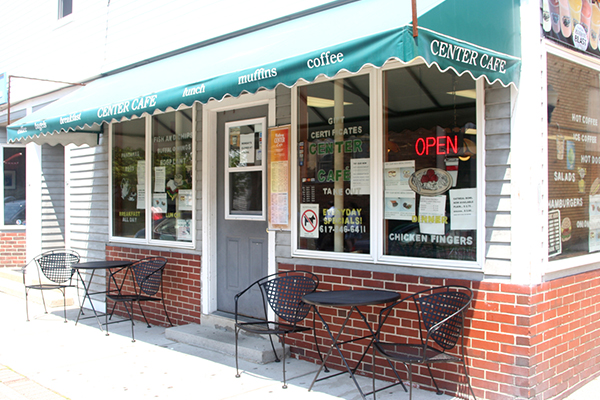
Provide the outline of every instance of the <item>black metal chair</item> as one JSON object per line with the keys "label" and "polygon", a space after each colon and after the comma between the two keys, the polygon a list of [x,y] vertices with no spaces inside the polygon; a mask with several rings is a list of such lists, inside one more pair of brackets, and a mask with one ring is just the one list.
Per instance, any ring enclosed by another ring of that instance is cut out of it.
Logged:
{"label": "black metal chair", "polygon": [[[133,303],[137,303],[141,313],[149,329],[151,326],[146,317],[141,304],[143,302],[161,302],[167,319],[170,325],[174,326],[169,317],[164,300],[163,283],[163,275],[165,267],[167,263],[167,259],[162,257],[150,257],[138,261],[128,266],[112,272],[109,281],[107,298],[114,302],[111,312],[107,314],[106,329],[108,335],[108,325],[113,323],[124,322],[120,321],[108,322],[108,319],[112,319],[116,306],[119,302],[123,305],[131,323],[132,337],[132,341],[135,342],[134,331],[133,308]],[[123,284],[126,280],[129,274],[134,292],[123,293]],[[125,273],[119,286],[114,278],[118,272],[124,270]],[[111,281],[118,287],[111,288]]]}
{"label": "black metal chair", "polygon": [[[469,288],[455,285],[447,285],[420,291],[405,298],[387,307],[380,312],[379,319],[379,326],[375,336],[373,355],[373,371],[375,371],[375,357],[377,353],[387,359],[395,374],[398,382],[376,390],[380,391],[396,385],[402,382],[393,364],[394,361],[403,363],[407,370],[410,390],[409,399],[412,399],[412,364],[419,364],[426,365],[438,395],[442,394],[429,366],[434,363],[462,363],[470,393],[476,399],[469,377],[465,360],[464,347],[464,326],[465,312],[472,301],[473,293]],[[391,341],[394,335],[389,333],[389,329],[385,329],[387,319],[391,314],[396,323],[412,315],[418,320],[419,341],[414,338],[410,338],[402,343]],[[375,393],[375,376],[373,372],[373,390]],[[460,349],[453,350],[459,343]],[[393,310],[399,311],[394,317]]]}
{"label": "black metal chair", "polygon": [[[283,370],[283,388],[287,388],[285,365],[285,338],[288,334],[312,330],[314,328],[297,325],[309,314],[310,306],[302,301],[302,296],[315,291],[319,283],[318,277],[310,272],[298,271],[282,271],[259,279],[234,297],[235,303],[235,343],[236,377],[240,377],[238,362],[238,338],[240,330],[259,335],[269,335],[276,362],[280,362],[273,342],[272,334],[281,339],[283,354],[282,358]],[[262,296],[262,307],[265,316],[261,319],[254,319],[242,322],[243,316],[238,313],[238,303],[242,300],[244,295],[255,289],[259,289]],[[269,308],[272,309],[278,320],[269,320],[268,313]]]}
{"label": "black metal chair", "polygon": [[[46,315],[47,311],[44,295],[44,291],[49,290],[59,290],[63,296],[63,307],[65,322],[67,322],[66,313],[66,288],[73,287],[78,287],[76,279],[72,279],[75,272],[72,266],[80,261],[80,255],[74,251],[66,249],[48,251],[37,256],[29,263],[22,268],[23,277],[23,281],[25,289],[26,309],[27,321],[29,321],[28,302],[29,291],[32,289],[41,291],[43,305]],[[31,262],[35,262],[37,273],[37,281],[35,278],[27,277]]]}

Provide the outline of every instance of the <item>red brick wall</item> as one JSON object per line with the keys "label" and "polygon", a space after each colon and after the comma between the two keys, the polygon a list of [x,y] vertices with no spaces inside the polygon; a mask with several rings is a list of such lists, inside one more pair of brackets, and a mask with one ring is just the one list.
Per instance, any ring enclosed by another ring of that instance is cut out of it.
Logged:
{"label": "red brick wall", "polygon": [[2,250],[0,253],[0,266],[5,267],[23,267],[26,263],[26,234],[24,230],[22,231],[10,231],[0,232],[0,247]]}
{"label": "red brick wall", "polygon": [[[370,288],[398,291],[404,296],[428,287],[447,284],[457,284],[469,287],[474,291],[474,300],[467,315],[465,335],[468,369],[477,398],[498,400],[519,399],[561,399],[600,373],[600,270],[560,279],[531,287],[518,285],[447,279],[435,279],[396,274],[320,267],[280,265],[280,269],[298,269],[310,271],[318,275],[321,282],[318,290],[336,290]],[[442,365],[433,369],[440,388],[446,393],[466,398],[468,390],[461,365]],[[292,337],[293,351],[298,358],[316,362],[318,358],[312,332]],[[348,310],[320,308],[322,314],[334,332],[338,331]],[[427,369],[413,368],[413,381],[423,389],[434,390]],[[356,362],[365,347],[362,341],[343,346],[344,356]],[[362,321],[356,314],[351,321],[349,335],[363,335],[367,332]],[[361,307],[369,321],[375,325],[381,307]],[[392,379],[391,369],[378,357],[376,373],[380,376]],[[318,323],[317,332],[321,349],[326,351],[330,342],[326,333]],[[372,359],[370,351],[358,373],[370,376]],[[411,323],[398,318],[399,332],[414,328]],[[342,369],[340,357],[333,354],[327,364]],[[398,366],[402,378],[407,379],[403,366]],[[312,320],[305,323],[312,325]]]}
{"label": "red brick wall", "polygon": [[[170,318],[174,325],[183,325],[191,323],[200,323],[201,310],[200,301],[200,281],[201,259],[200,255],[185,254],[169,251],[149,250],[112,246],[106,246],[106,260],[112,260],[117,259],[136,260],[147,257],[158,256],[164,257],[168,260],[163,277],[163,286],[166,308]],[[168,322],[160,302],[146,302],[141,305],[149,322],[153,325],[168,326]],[[134,308],[134,319],[144,321],[136,304]],[[124,310],[118,306],[117,313],[124,316]],[[125,285],[125,291],[132,291],[131,285]],[[107,303],[107,309],[112,309],[112,303]]]}

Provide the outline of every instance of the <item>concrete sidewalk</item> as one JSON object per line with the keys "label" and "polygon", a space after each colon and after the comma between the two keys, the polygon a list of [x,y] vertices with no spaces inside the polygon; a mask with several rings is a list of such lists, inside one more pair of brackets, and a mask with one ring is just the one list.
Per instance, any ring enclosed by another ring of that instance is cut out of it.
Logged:
{"label": "concrete sidewalk", "polygon": [[[233,357],[165,339],[165,328],[157,327],[147,328],[142,322],[135,325],[136,343],[131,343],[130,323],[111,325],[109,337],[100,330],[95,319],[84,320],[75,326],[74,322],[78,310],[72,306],[68,311],[68,323],[63,322],[62,308],[52,308],[50,314],[45,314],[40,304],[30,303],[31,322],[26,321],[24,300],[2,292],[0,287],[0,307],[2,311],[2,327],[0,331],[0,399],[18,400],[27,399],[45,400],[64,399],[84,400],[103,399],[146,399],[150,398],[173,399],[251,399],[258,398],[318,400],[325,399],[361,399],[351,379],[344,375],[317,383],[311,392],[307,390],[319,366],[294,359],[287,360],[288,390],[281,387],[281,366],[278,362],[262,365],[241,361],[242,377],[235,379],[235,361]],[[596,380],[570,397],[569,400],[590,400],[600,389],[600,381]],[[437,396],[433,392],[416,389],[412,392],[414,400],[451,400],[456,398],[449,396]],[[377,399],[408,399],[408,395],[399,386],[378,393]],[[363,390],[369,391],[371,386],[370,378],[358,377]]]}
{"label": "concrete sidewalk", "polygon": [[[315,364],[288,358],[286,365],[289,387],[283,390],[281,382],[282,371],[280,363],[257,364],[241,361],[242,377],[235,379],[235,361],[233,357],[166,339],[164,327],[147,328],[142,322],[135,325],[136,343],[131,342],[129,322],[110,326],[110,335],[106,336],[100,329],[95,319],[87,319],[74,326],[77,310],[74,306],[67,311],[68,323],[63,322],[62,308],[50,309],[50,313],[45,315],[40,304],[30,302],[30,322],[26,322],[24,299],[0,292],[3,327],[0,332],[0,399],[73,399],[80,400],[103,399],[144,399],[151,398],[174,399],[242,399],[265,398],[306,399],[360,399],[357,389],[346,374],[316,384],[311,392],[307,390],[318,368]],[[378,393],[377,399],[408,398],[400,386]],[[433,392],[414,390],[414,400],[452,400],[451,396],[436,396]],[[369,391],[371,386],[370,378],[358,377],[363,390]]]}

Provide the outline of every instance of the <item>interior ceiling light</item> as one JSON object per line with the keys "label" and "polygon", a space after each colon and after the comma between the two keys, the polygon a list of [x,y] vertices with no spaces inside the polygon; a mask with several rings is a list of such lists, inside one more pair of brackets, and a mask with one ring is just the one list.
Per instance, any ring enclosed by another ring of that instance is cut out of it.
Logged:
{"label": "interior ceiling light", "polygon": [[468,89],[464,90],[458,90],[455,92],[445,92],[450,95],[454,95],[458,96],[472,99],[476,99],[476,89]]}
{"label": "interior ceiling light", "polygon": [[[309,107],[318,108],[329,108],[334,107],[335,102],[331,99],[327,99],[323,98],[308,96],[307,99],[307,104]],[[344,102],[344,106],[351,105],[353,104],[350,102]]]}

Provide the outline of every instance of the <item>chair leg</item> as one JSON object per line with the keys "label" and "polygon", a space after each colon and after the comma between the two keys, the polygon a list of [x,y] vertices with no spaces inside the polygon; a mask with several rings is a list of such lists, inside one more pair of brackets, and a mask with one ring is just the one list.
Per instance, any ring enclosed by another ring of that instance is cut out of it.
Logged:
{"label": "chair leg", "polygon": [[412,378],[412,364],[405,364],[407,371],[409,379],[409,400],[412,400],[412,393],[413,389]]}
{"label": "chair leg", "polygon": [[279,362],[281,361],[278,356],[276,352],[272,337],[272,335],[269,335],[269,338],[275,358],[275,362]]}
{"label": "chair leg", "polygon": [[44,307],[45,313],[48,314],[45,302],[44,294],[44,290],[40,290],[41,294]]}
{"label": "chair leg", "polygon": [[437,383],[434,377],[429,364],[427,364],[427,366],[429,373],[436,388],[436,394],[438,395],[442,395],[443,393],[439,388]]}
{"label": "chair leg", "polygon": [[283,353],[282,357],[283,377],[283,384],[282,388],[287,390],[286,374],[285,361],[286,357],[285,346],[285,334],[283,334],[281,339],[282,343],[282,347]]}
{"label": "chair leg", "polygon": [[375,345],[373,345],[372,348],[372,353],[373,351],[372,358],[372,388],[373,400],[376,400],[376,384],[375,386],[376,381],[375,377],[376,363],[376,352]]}
{"label": "chair leg", "polygon": [[26,306],[26,313],[28,323],[30,321],[28,311],[28,292],[27,288],[25,288],[25,292]]}
{"label": "chair leg", "polygon": [[470,381],[470,377],[468,373],[466,363],[463,357],[463,360],[462,360],[465,373],[470,392],[474,399],[477,400],[476,395],[475,397],[474,391],[471,385]]}
{"label": "chair leg", "polygon": [[167,312],[166,307],[164,300],[165,299],[162,299],[162,303],[165,314],[170,325],[171,326],[173,326],[173,324],[169,317]]}
{"label": "chair leg", "polygon": [[[144,319],[146,323],[148,328],[151,328],[151,326],[148,321],[143,311],[141,304],[142,303],[138,301],[138,306]],[[132,306],[132,314],[133,312],[133,304]]]}
{"label": "chair leg", "polygon": [[236,378],[240,378],[238,360],[238,341],[239,329],[236,325],[235,330],[235,353],[236,373]]}
{"label": "chair leg", "polygon": [[67,323],[66,308],[66,288],[63,288],[58,290],[62,291],[63,297],[63,305],[64,319],[64,323]]}

